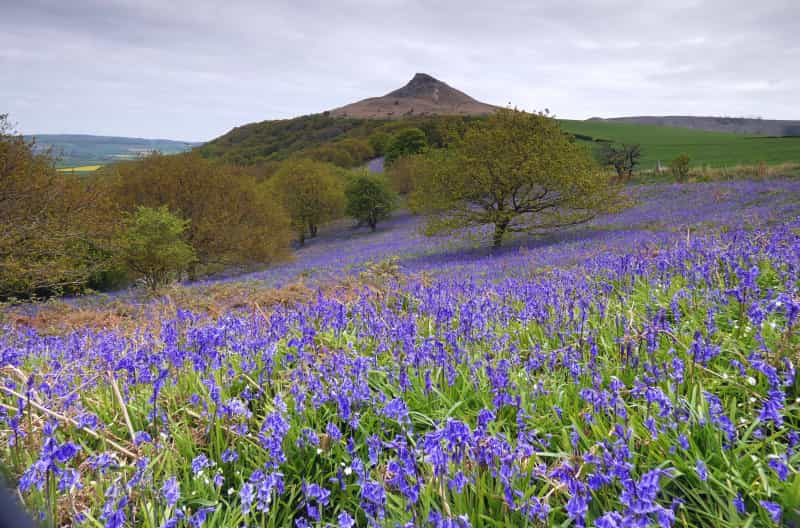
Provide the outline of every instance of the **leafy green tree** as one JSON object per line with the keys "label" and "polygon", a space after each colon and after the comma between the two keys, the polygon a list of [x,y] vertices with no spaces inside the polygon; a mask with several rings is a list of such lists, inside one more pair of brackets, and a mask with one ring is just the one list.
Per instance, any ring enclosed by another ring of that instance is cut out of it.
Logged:
{"label": "leafy green tree", "polygon": [[670,170],[677,181],[682,182],[686,181],[688,178],[690,166],[690,158],[686,153],[682,153],[670,162]]}
{"label": "leafy green tree", "polygon": [[417,154],[423,151],[427,146],[427,141],[425,133],[418,128],[407,128],[397,132],[392,138],[386,149],[385,159],[388,164],[403,156]]}
{"label": "leafy green tree", "polygon": [[330,163],[343,168],[349,168],[358,165],[356,161],[348,150],[334,144],[326,144],[307,151],[307,157],[317,161]]}
{"label": "leafy green tree", "polygon": [[127,268],[140,276],[148,287],[154,290],[181,275],[196,259],[194,251],[184,238],[189,222],[173,214],[164,206],[154,208],[138,206],[133,213],[126,214],[123,222],[124,228],[120,243],[120,257]]}
{"label": "leafy green tree", "polygon": [[368,141],[374,152],[375,156],[383,156],[385,153],[390,141],[391,141],[391,137],[388,133],[381,131],[374,132],[369,138]]}
{"label": "leafy green tree", "polygon": [[360,164],[374,157],[375,153],[373,148],[368,141],[360,139],[349,138],[337,141],[332,145],[343,150],[347,151],[356,164]]}
{"label": "leafy green tree", "polygon": [[397,196],[390,188],[388,182],[380,175],[370,173],[366,171],[358,171],[350,180],[345,189],[346,203],[346,214],[354,218],[360,223],[366,223],[372,231],[376,230],[378,222],[388,218],[397,205]]}
{"label": "leafy green tree", "polygon": [[508,232],[536,232],[561,228],[586,222],[602,213],[615,210],[624,203],[619,189],[600,171],[589,152],[561,130],[558,121],[543,114],[531,114],[516,110],[503,109],[483,120],[472,122],[463,134],[452,133],[446,149],[430,152],[428,173],[418,179],[413,201],[418,210],[429,214],[426,233],[450,232],[469,227],[494,226],[493,245],[498,248]]}
{"label": "leafy green tree", "polygon": [[637,144],[616,144],[608,142],[603,144],[600,153],[600,159],[603,164],[614,168],[619,182],[628,182],[632,178],[635,167],[639,164],[641,156],[641,147]]}
{"label": "leafy green tree", "polygon": [[337,177],[336,168],[329,164],[306,159],[286,160],[269,181],[271,190],[285,208],[289,215],[300,245],[305,244],[306,236],[315,237],[320,224],[340,216],[344,205],[344,197],[340,181]]}

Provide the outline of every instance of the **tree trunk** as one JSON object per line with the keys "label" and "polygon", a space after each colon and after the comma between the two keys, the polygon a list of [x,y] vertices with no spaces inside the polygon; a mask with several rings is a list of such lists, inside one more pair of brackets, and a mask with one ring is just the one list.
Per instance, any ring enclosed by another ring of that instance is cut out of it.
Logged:
{"label": "tree trunk", "polygon": [[302,246],[304,246],[305,240],[305,229],[303,229],[299,231],[298,236],[299,245]]}
{"label": "tree trunk", "polygon": [[309,228],[310,238],[314,238],[317,236],[318,226],[315,224],[309,224]]}
{"label": "tree trunk", "polygon": [[508,226],[508,221],[503,221],[501,222],[495,223],[495,231],[493,239],[493,248],[496,249],[502,245],[502,241],[505,233]]}

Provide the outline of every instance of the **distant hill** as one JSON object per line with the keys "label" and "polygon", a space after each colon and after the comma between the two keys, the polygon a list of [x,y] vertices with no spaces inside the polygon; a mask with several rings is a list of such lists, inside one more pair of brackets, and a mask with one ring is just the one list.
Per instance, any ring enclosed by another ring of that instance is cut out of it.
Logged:
{"label": "distant hill", "polygon": [[[281,120],[271,120],[243,125],[197,148],[202,155],[241,165],[259,165],[268,169],[287,157],[300,156],[329,161],[343,167],[360,166],[383,153],[371,151],[370,140],[381,134],[391,134],[404,127],[417,127],[424,131],[430,145],[442,145],[442,131],[452,122],[480,119],[496,111],[498,107],[481,102],[427,74],[417,73],[406,85],[383,96],[369,98],[322,113]],[[638,117],[603,119],[597,118],[581,121],[560,120],[564,129],[595,149],[604,141],[640,142],[643,153],[642,166],[648,169],[667,162],[685,151],[691,156],[693,164],[723,166],[764,162],[772,164],[800,160],[799,137],[776,138],[763,136],[800,135],[800,122],[751,119],[677,116],[659,117]]]}
{"label": "distant hill", "polygon": [[343,150],[354,151],[353,142],[365,143],[372,136],[379,133],[391,134],[404,127],[417,127],[425,132],[430,144],[436,145],[441,139],[440,131],[450,120],[471,120],[494,112],[497,107],[480,102],[427,74],[418,73],[404,86],[384,96],[365,99],[330,111],[289,119],[264,121],[240,126],[198,148],[201,155],[243,165],[268,164],[296,155],[304,155],[345,166],[356,166],[372,159],[372,154],[361,158],[356,152],[348,164],[347,156],[342,160],[340,155]]}
{"label": "distant hill", "polygon": [[800,121],[782,120],[773,120],[749,118],[692,116],[634,116],[630,117],[608,118],[591,118],[590,121],[602,121],[633,124],[641,124],[685,128],[717,132],[726,132],[739,134],[771,136],[775,137],[792,136],[800,136]]}
{"label": "distant hill", "polygon": [[107,164],[117,161],[135,159],[156,151],[166,154],[185,152],[201,144],[199,143],[173,140],[70,134],[37,134],[25,137],[29,139],[34,139],[38,150],[51,149],[59,167],[69,167]]}
{"label": "distant hill", "polygon": [[393,119],[411,116],[440,115],[460,115],[465,116],[486,115],[494,112],[498,107],[481,102],[425,73],[417,73],[406,85],[383,96],[369,98],[331,110],[329,114],[339,117]]}

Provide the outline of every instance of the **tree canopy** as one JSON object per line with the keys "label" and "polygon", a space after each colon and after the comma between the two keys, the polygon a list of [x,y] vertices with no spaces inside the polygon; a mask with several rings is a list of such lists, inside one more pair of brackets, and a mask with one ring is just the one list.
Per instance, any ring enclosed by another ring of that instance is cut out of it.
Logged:
{"label": "tree canopy", "polygon": [[195,259],[194,251],[184,238],[189,222],[173,214],[164,206],[153,208],[138,206],[133,213],[127,213],[124,218],[124,228],[120,241],[119,255],[128,269],[140,275],[149,288],[155,289],[184,272]]}
{"label": "tree canopy", "polygon": [[321,223],[335,218],[341,215],[344,205],[344,197],[341,183],[336,174],[336,166],[307,159],[293,159],[283,163],[269,181],[269,188],[290,215],[293,228],[301,245],[305,242],[306,236],[316,237],[318,227]]}
{"label": "tree canopy", "polygon": [[110,205],[98,191],[95,179],[58,173],[48,152],[37,152],[33,144],[16,133],[5,115],[0,115],[0,300],[12,297],[26,297],[78,291],[85,287],[91,276],[104,267],[110,257],[107,244],[112,236],[114,222],[110,220]]}
{"label": "tree canopy", "polygon": [[258,184],[253,176],[238,168],[206,160],[195,154],[186,154],[165,156],[156,154],[140,161],[120,164],[110,168],[111,176],[112,194],[123,211],[133,211],[138,205],[155,208],[163,206],[189,221],[185,237],[196,253],[197,265],[190,270],[193,275],[206,271],[213,271],[232,265],[273,262],[288,256],[291,233],[288,215],[264,186]]}
{"label": "tree canopy", "polygon": [[397,196],[390,188],[388,183],[383,176],[362,170],[352,176],[345,189],[345,193],[347,201],[346,213],[360,223],[368,225],[372,231],[376,230],[378,222],[387,219],[396,207],[397,201]]}
{"label": "tree canopy", "polygon": [[446,149],[429,153],[425,177],[418,179],[413,201],[418,211],[430,214],[426,231],[431,234],[478,226],[494,226],[493,245],[499,247],[508,232],[537,232],[565,227],[587,222],[601,213],[614,210],[622,204],[621,190],[602,174],[588,150],[562,131],[557,121],[547,115],[526,113],[518,110],[503,109],[483,120],[474,122],[462,133],[454,132],[449,135]]}
{"label": "tree canopy", "polygon": [[397,132],[392,138],[386,148],[385,158],[389,164],[403,156],[415,154],[422,152],[427,145],[427,139],[425,133],[418,128],[407,128]]}

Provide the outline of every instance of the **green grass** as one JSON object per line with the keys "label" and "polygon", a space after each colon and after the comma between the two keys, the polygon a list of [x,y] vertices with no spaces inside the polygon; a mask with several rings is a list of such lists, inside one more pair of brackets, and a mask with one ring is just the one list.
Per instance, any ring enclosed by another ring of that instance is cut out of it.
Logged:
{"label": "green grass", "polygon": [[639,143],[642,148],[642,169],[652,169],[660,159],[663,166],[683,152],[690,155],[692,166],[728,167],[738,165],[755,165],[762,162],[772,165],[783,163],[800,161],[800,137],[784,137],[780,138],[742,135],[672,127],[593,121],[561,120],[562,128],[588,142],[610,141],[626,143]]}

